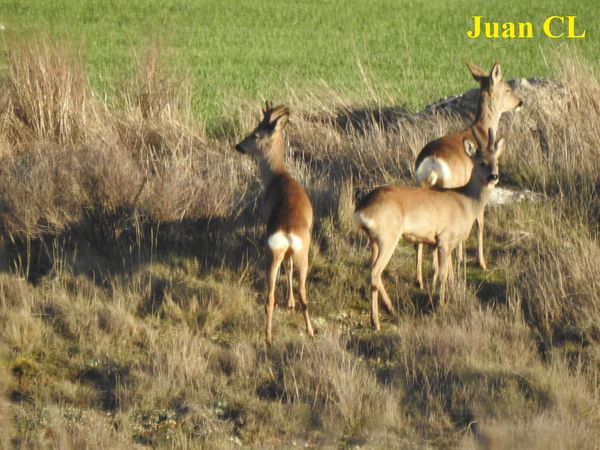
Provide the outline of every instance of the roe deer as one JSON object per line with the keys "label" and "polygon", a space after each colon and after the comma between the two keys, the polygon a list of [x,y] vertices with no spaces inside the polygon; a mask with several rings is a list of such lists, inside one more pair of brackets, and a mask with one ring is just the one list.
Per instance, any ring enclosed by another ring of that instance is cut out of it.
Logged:
{"label": "roe deer", "polygon": [[[463,151],[463,139],[474,139],[473,129],[478,131],[485,139],[489,129],[496,133],[502,113],[513,110],[518,110],[522,105],[522,100],[515,95],[507,82],[502,79],[502,73],[500,63],[495,63],[492,68],[490,74],[486,74],[482,69],[472,63],[465,63],[475,80],[479,82],[480,86],[478,109],[473,124],[468,128],[460,132],[440,138],[429,143],[421,150],[416,159],[415,168],[417,181],[421,186],[428,187],[435,186],[443,188],[452,188],[464,186],[469,180],[473,164],[473,160]],[[483,229],[484,215],[483,208],[477,218],[478,232],[478,260],[482,269],[487,270],[483,251]],[[417,244],[416,280],[420,288],[423,288],[422,271],[422,244]],[[462,259],[462,242],[458,249],[459,259]]]}
{"label": "roe deer", "polygon": [[295,261],[298,267],[300,300],[302,305],[306,329],[309,336],[314,336],[309,316],[306,294],[306,282],[313,213],[310,201],[303,187],[287,172],[284,162],[284,143],[282,131],[288,122],[289,110],[282,105],[273,107],[271,102],[266,102],[266,108],[262,110],[262,119],[255,130],[234,147],[239,153],[251,155],[257,162],[264,189],[263,202],[269,260],[267,266],[267,279],[268,289],[265,309],[267,318],[266,331],[266,343],[272,344],[272,318],[275,305],[275,287],[280,265],[284,262],[286,269],[288,285],[288,308],[294,310],[295,304],[292,287],[293,266]]}
{"label": "roe deer", "polygon": [[477,143],[477,147],[467,137],[463,137],[463,152],[471,161],[472,172],[467,184],[459,188],[438,188],[385,186],[375,189],[359,202],[353,217],[356,226],[364,230],[369,239],[372,251],[371,266],[371,322],[374,329],[379,331],[378,306],[378,294],[380,294],[386,307],[392,313],[394,309],[382,282],[382,274],[392,255],[400,238],[411,242],[428,244],[435,247],[434,251],[439,251],[439,266],[435,266],[434,281],[435,286],[439,271],[440,290],[440,304],[444,304],[446,279],[451,268],[450,252],[468,236],[474,222],[483,210],[498,179],[498,159],[503,149],[504,139],[500,139],[494,144],[494,131],[490,128],[488,134],[489,139],[487,149],[485,150],[477,129],[472,130]]}

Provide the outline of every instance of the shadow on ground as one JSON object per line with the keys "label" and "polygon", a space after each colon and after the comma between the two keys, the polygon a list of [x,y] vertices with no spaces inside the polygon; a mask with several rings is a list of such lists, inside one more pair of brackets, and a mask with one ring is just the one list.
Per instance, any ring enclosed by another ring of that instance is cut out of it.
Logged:
{"label": "shadow on ground", "polygon": [[253,208],[250,204],[237,218],[223,217],[202,217],[169,222],[156,221],[131,208],[122,208],[108,212],[97,210],[85,211],[82,219],[58,234],[47,233],[32,237],[3,236],[0,270],[7,272],[15,271],[23,275],[32,283],[36,283],[51,272],[59,272],[66,266],[75,275],[85,275],[99,283],[111,276],[122,274],[130,275],[146,263],[157,262],[174,257],[192,257],[198,260],[203,271],[210,271],[215,268],[226,268],[237,270],[248,260],[261,260],[261,238],[252,239],[256,234],[249,224],[255,224]]}

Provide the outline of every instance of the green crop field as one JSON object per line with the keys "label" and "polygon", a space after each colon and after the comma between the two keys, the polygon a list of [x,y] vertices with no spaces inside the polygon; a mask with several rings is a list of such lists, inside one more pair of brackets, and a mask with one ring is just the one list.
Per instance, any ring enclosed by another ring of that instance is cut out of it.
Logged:
{"label": "green crop field", "polygon": [[[429,2],[384,0],[308,1],[284,0],[272,2],[262,0],[232,1],[213,0],[156,2],[148,0],[114,1],[82,1],[54,0],[4,1],[0,2],[0,19],[8,35],[46,33],[74,46],[88,66],[93,85],[102,92],[115,97],[118,83],[132,74],[135,57],[149,46],[158,45],[168,55],[172,70],[191,81],[194,113],[212,129],[239,100],[285,99],[293,90],[298,96],[333,92],[358,103],[382,102],[415,110],[436,99],[474,86],[462,64],[467,59],[488,67],[494,61],[503,61],[507,77],[551,76],[553,69],[549,63],[555,48],[571,45],[593,61],[600,50],[598,6],[594,0],[572,2],[567,0],[508,2],[445,1],[435,0]],[[481,15],[491,21],[531,21],[534,26],[534,38],[509,40],[466,39],[472,15]],[[542,34],[542,24],[547,15],[576,15],[578,28],[587,30],[587,39],[549,39]]]}

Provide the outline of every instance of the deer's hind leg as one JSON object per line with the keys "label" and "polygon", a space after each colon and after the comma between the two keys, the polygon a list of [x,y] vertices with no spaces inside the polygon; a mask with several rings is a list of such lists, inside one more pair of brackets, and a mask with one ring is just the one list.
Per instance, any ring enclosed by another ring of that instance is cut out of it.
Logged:
{"label": "deer's hind leg", "polygon": [[305,249],[298,255],[297,263],[299,275],[299,286],[300,302],[302,306],[304,319],[307,333],[310,337],[314,337],[314,333],[309,315],[308,306],[308,302],[306,290],[306,282],[309,264],[309,254],[308,249],[309,245],[307,244]]}
{"label": "deer's hind leg", "polygon": [[379,316],[378,294],[380,294],[386,309],[394,315],[395,309],[386,291],[382,281],[382,274],[393,254],[399,238],[399,236],[394,240],[390,239],[388,243],[374,238],[371,239],[372,252],[371,283],[371,323],[373,328],[377,331],[380,329]]}
{"label": "deer's hind leg", "polygon": [[287,302],[287,306],[290,311],[293,311],[295,308],[295,301],[293,291],[293,266],[294,268],[293,260],[293,256],[291,252],[288,252],[284,259],[284,263],[287,279],[288,295]]}
{"label": "deer's hind leg", "polygon": [[268,287],[266,303],[265,307],[267,319],[266,328],[266,340],[267,344],[272,344],[272,320],[275,303],[275,289],[279,268],[285,256],[287,249],[279,249],[277,250],[272,250],[270,254],[270,260],[267,269],[267,279]]}

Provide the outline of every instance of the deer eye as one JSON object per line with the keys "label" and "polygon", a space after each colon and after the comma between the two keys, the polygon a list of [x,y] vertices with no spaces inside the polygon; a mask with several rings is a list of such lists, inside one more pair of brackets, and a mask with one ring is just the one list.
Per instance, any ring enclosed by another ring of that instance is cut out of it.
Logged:
{"label": "deer eye", "polygon": [[254,133],[253,136],[255,139],[259,139],[260,137],[259,133]]}

